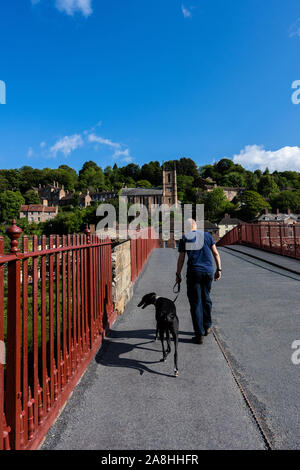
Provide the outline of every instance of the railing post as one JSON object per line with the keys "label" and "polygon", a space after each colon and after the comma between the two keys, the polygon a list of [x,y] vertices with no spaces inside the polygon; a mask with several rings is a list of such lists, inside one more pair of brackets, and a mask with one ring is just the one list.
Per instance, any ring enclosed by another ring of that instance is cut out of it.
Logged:
{"label": "railing post", "polygon": [[280,223],[279,227],[280,243],[280,249],[282,255],[283,253],[283,247],[282,232],[282,226]]}
{"label": "railing post", "polygon": [[[4,441],[3,437],[4,431],[3,421],[4,411],[4,377],[5,355],[4,332],[4,265],[0,263],[0,452],[4,447]],[[3,256],[4,252],[4,239],[0,236],[0,256]]]}
{"label": "railing post", "polygon": [[260,248],[262,248],[262,235],[261,224],[258,224],[259,228],[259,234]]}
{"label": "railing post", "polygon": [[21,261],[17,258],[18,250],[18,239],[22,232],[21,228],[17,227],[16,220],[12,220],[12,226],[7,230],[7,234],[11,241],[11,247],[10,252],[16,255],[16,258],[8,263],[8,281],[7,324],[7,346],[6,397],[6,415],[8,426],[11,426],[10,442],[13,449],[20,449],[21,397],[21,304],[20,300],[21,290]]}
{"label": "railing post", "polygon": [[[90,338],[90,348],[91,350],[94,340],[94,308],[93,285],[93,261],[92,257],[93,253],[92,251],[92,247],[87,248],[87,274],[88,296],[88,315]],[[87,244],[91,244],[91,232],[87,224],[85,231],[86,238]]]}
{"label": "railing post", "polygon": [[270,223],[269,224],[269,244],[270,250],[272,250],[272,246],[271,233],[271,227],[272,227]]}
{"label": "railing post", "polygon": [[240,223],[238,226],[238,243],[241,244],[242,242],[242,235],[241,230],[242,232],[242,227]]}
{"label": "railing post", "polygon": [[297,258],[297,245],[296,230],[296,225],[293,225],[293,229],[294,241],[294,250],[295,258]]}

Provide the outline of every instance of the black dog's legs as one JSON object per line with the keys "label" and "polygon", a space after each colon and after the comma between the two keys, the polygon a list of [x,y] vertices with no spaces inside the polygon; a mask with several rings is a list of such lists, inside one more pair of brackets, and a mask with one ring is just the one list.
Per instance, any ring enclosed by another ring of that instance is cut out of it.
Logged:
{"label": "black dog's legs", "polygon": [[159,337],[160,339],[163,352],[163,356],[160,362],[165,362],[167,358],[168,353],[165,349],[164,337],[165,335],[164,329],[160,330],[159,331]]}
{"label": "black dog's legs", "polygon": [[172,329],[171,331],[174,342],[175,351],[174,354],[174,372],[175,376],[178,376],[178,340],[178,334],[176,334],[175,330]]}
{"label": "black dog's legs", "polygon": [[168,355],[171,352],[170,339],[169,331],[167,329],[166,333],[167,349],[165,349],[164,340],[164,335],[165,331],[164,329],[160,329],[159,332],[160,338],[162,345],[163,358],[162,358],[161,362],[165,362]]}
{"label": "black dog's legs", "polygon": [[169,330],[167,330],[166,333],[167,349],[167,355],[171,352],[170,337]]}
{"label": "black dog's legs", "polygon": [[156,342],[159,335],[159,330],[157,325],[156,329],[156,333],[155,340]]}
{"label": "black dog's legs", "polygon": [[162,357],[161,362],[165,362],[166,360],[166,356],[167,356],[164,345],[164,330],[161,330],[159,331],[160,339],[162,345],[163,359]]}

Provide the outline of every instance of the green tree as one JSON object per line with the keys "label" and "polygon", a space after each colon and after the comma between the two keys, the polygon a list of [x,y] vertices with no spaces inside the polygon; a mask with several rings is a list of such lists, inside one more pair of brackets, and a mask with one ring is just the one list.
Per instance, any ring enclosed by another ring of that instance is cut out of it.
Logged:
{"label": "green tree", "polygon": [[228,172],[234,170],[234,166],[235,166],[232,160],[224,158],[222,159],[217,162],[216,167],[217,172],[223,175]]}
{"label": "green tree", "polygon": [[274,180],[273,176],[269,174],[264,174],[266,175],[261,176],[257,187],[258,191],[262,196],[267,197],[267,198],[272,197],[272,195],[279,192],[279,188],[275,181]]}
{"label": "green tree", "polygon": [[81,231],[83,218],[82,214],[80,210],[75,210],[71,212],[60,212],[55,218],[44,223],[44,232],[46,235],[55,234],[64,235],[78,233]]}
{"label": "green tree", "polygon": [[165,163],[164,166],[165,169],[172,169],[176,166],[177,175],[183,175],[192,176],[196,179],[199,175],[198,168],[195,162],[190,158],[183,157],[178,160],[171,160]]}
{"label": "green tree", "polygon": [[274,211],[278,208],[281,212],[287,212],[288,208],[289,209],[293,212],[297,212],[296,213],[300,211],[300,190],[295,191],[291,191],[287,190],[286,191],[282,191],[281,193],[274,195],[272,199],[271,200],[271,204]]}
{"label": "green tree", "polygon": [[233,171],[228,173],[222,177],[221,182],[222,186],[237,187],[244,187],[246,183],[246,180],[243,174],[239,172]]}
{"label": "green tree", "polygon": [[0,193],[1,193],[9,189],[9,185],[7,180],[4,175],[0,174]]}
{"label": "green tree", "polygon": [[141,169],[140,176],[141,177],[137,179],[142,179],[150,181],[153,188],[154,187],[161,186],[162,184],[162,169],[159,162],[157,161],[152,161],[148,163],[143,165]]}
{"label": "green tree", "polygon": [[18,220],[17,219],[17,224],[23,231],[23,235],[28,235],[28,236],[32,235],[36,235],[41,236],[43,233],[43,223],[38,223],[40,224],[33,222],[29,223],[28,219],[26,218],[22,218]]}
{"label": "green tree", "polygon": [[246,190],[241,196],[241,200],[240,217],[242,220],[249,221],[258,216],[265,208],[270,209],[271,207],[269,203],[258,193],[255,191]]}
{"label": "green tree", "polygon": [[257,174],[250,172],[252,171],[248,171],[246,172],[245,181],[245,186],[247,190],[252,190],[257,191],[258,181],[259,183],[259,178]]}
{"label": "green tree", "polygon": [[195,202],[195,194],[194,181],[194,177],[190,176],[182,175],[178,175],[177,179],[178,195],[178,199],[183,203],[191,203]]}
{"label": "green tree", "polygon": [[33,190],[27,190],[24,195],[25,203],[28,204],[41,204],[41,202],[39,196],[37,192]]}
{"label": "green tree", "polygon": [[126,177],[125,180],[126,185],[128,188],[132,188],[136,187],[136,183],[134,179],[131,177]]}
{"label": "green tree", "polygon": [[145,188],[152,188],[152,186],[150,182],[146,180],[140,180],[138,181],[137,181],[136,185],[138,186],[136,187]]}
{"label": "green tree", "polygon": [[104,174],[102,170],[96,163],[92,161],[87,161],[83,166],[79,173],[79,180],[78,182],[79,186],[82,190],[91,189],[96,189],[103,190],[105,187],[105,179]]}
{"label": "green tree", "polygon": [[211,191],[204,193],[197,202],[204,204],[205,218],[211,222],[215,222],[219,220],[225,212],[229,212],[233,210],[234,205],[227,200],[224,192],[222,188],[216,188]]}
{"label": "green tree", "polygon": [[0,194],[0,221],[10,223],[12,219],[15,219],[19,218],[20,208],[25,202],[24,198],[19,191],[15,192],[8,190]]}
{"label": "green tree", "polygon": [[201,167],[200,168],[199,172],[201,177],[204,179],[209,178],[215,181],[218,177],[219,176],[215,168],[215,166],[211,165],[205,165]]}
{"label": "green tree", "polygon": [[133,163],[131,163],[126,166],[125,166],[120,169],[120,173],[122,174],[123,178],[131,178],[136,181],[140,179],[141,173],[140,166]]}

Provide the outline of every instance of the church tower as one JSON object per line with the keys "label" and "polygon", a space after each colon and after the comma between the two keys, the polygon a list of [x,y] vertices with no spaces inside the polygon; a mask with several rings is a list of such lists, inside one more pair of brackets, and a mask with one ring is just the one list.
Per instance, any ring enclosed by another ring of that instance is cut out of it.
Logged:
{"label": "church tower", "polygon": [[176,167],[175,164],[173,169],[167,170],[163,166],[163,204],[166,204],[170,206],[174,205],[177,207],[178,202],[177,191],[177,178]]}

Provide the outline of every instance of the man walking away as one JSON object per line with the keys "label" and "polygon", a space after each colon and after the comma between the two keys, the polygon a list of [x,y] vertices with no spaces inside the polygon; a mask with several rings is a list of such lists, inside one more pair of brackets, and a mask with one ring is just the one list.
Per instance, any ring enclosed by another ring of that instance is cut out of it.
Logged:
{"label": "man walking away", "polygon": [[[196,220],[190,219],[187,222],[191,229],[187,234],[183,236],[179,243],[179,254],[177,266],[176,279],[177,284],[181,282],[181,273],[185,258],[186,252],[188,257],[187,276],[187,292],[195,335],[193,341],[198,344],[203,344],[203,337],[208,335],[211,331],[212,321],[211,317],[212,305],[210,294],[213,279],[217,282],[221,277],[221,260],[214,240],[211,234],[197,229]],[[214,274],[213,258],[214,257],[217,268]],[[190,249],[189,244],[193,244]]]}

